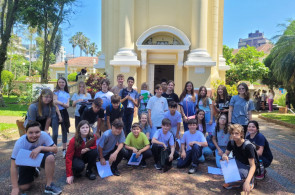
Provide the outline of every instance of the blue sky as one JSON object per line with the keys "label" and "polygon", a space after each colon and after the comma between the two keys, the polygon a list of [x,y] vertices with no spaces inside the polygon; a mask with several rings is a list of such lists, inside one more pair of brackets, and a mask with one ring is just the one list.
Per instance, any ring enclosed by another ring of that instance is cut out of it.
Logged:
{"label": "blue sky", "polygon": [[[295,0],[225,0],[224,11],[224,22],[223,43],[233,48],[237,48],[239,38],[247,38],[249,32],[255,32],[255,30],[263,31],[266,38],[270,38],[280,33],[281,28],[277,27],[278,24],[285,23],[289,19],[295,19]],[[98,49],[101,50],[101,0],[79,0],[79,6],[75,8],[76,14],[71,17],[69,21],[70,23],[63,24],[63,44],[66,48],[67,53],[73,53],[72,48],[68,41],[70,37],[74,35],[77,32],[82,32],[89,38],[91,42],[95,42],[98,46]],[[75,49],[75,56],[79,56],[80,50],[77,46]]]}

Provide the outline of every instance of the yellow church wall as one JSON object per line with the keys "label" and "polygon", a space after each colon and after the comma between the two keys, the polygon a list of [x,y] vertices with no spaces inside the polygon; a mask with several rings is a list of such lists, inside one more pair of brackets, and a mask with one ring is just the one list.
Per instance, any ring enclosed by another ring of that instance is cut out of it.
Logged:
{"label": "yellow church wall", "polygon": [[210,87],[211,77],[211,72],[210,68],[205,68],[205,72],[201,74],[196,74],[195,71],[195,67],[189,67],[187,70],[187,79],[188,81],[192,81],[194,85],[194,88],[198,88],[203,85],[207,87],[207,88]]}

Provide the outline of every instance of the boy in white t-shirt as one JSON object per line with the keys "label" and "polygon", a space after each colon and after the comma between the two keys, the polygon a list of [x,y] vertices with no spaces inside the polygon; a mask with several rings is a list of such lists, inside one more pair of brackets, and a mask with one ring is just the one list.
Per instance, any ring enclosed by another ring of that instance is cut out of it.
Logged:
{"label": "boy in white t-shirt", "polygon": [[198,159],[201,157],[202,153],[202,148],[208,146],[206,139],[201,131],[197,131],[196,128],[197,130],[198,123],[196,119],[191,119],[188,121],[188,125],[189,131],[185,132],[181,140],[181,157],[178,161],[177,166],[179,168],[183,168],[189,166],[191,163],[191,166],[188,172],[190,174],[196,173],[197,171]]}
{"label": "boy in white t-shirt", "polygon": [[29,121],[26,127],[26,134],[22,136],[16,141],[11,157],[11,164],[10,173],[11,177],[12,189],[11,194],[16,195],[20,193],[20,191],[25,191],[29,189],[32,185],[36,174],[36,168],[28,166],[18,166],[15,161],[19,151],[23,149],[32,151],[30,155],[31,159],[35,159],[39,153],[45,153],[41,163],[41,167],[45,168],[46,180],[45,193],[52,194],[61,194],[62,190],[53,183],[52,184],[55,166],[55,158],[53,154],[57,152],[57,147],[47,132],[41,131],[40,127],[40,123],[33,121]]}

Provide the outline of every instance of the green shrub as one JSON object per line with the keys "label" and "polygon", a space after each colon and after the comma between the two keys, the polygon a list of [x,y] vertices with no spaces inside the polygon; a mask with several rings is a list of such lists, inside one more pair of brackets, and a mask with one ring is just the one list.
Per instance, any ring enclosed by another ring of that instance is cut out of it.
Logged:
{"label": "green shrub", "polygon": [[75,72],[68,75],[68,81],[76,81],[76,79],[77,73]]}
{"label": "green shrub", "polygon": [[28,77],[24,75],[19,77],[16,79],[19,81],[25,81],[27,78]]}
{"label": "green shrub", "polygon": [[278,106],[286,106],[286,94],[281,95],[279,98],[278,98],[274,100],[274,104],[278,104]]}
{"label": "green shrub", "polygon": [[13,85],[12,80],[13,82],[14,77],[13,73],[7,70],[3,70],[1,73],[1,79],[4,89],[3,87],[4,93],[5,93],[9,96],[11,92],[13,89]]}

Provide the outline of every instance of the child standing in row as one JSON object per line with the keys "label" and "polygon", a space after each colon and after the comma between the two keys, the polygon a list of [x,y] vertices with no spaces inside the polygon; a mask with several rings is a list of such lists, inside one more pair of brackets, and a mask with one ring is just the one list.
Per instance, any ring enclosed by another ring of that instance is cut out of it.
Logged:
{"label": "child standing in row", "polygon": [[114,93],[113,94],[119,95],[120,91],[124,88],[125,88],[124,83],[123,85],[124,81],[124,75],[122,74],[118,74],[117,77],[117,85],[112,87],[110,91]]}
{"label": "child standing in row", "polygon": [[179,99],[177,94],[174,93],[174,89],[175,85],[174,81],[170,80],[167,83],[167,88],[166,92],[161,95],[166,98],[169,105],[169,102],[174,101],[177,103],[179,103]]}
{"label": "child standing in row", "polygon": [[148,114],[146,113],[142,113],[140,119],[140,124],[142,128],[142,132],[147,136],[148,140],[151,140],[153,136],[151,127],[150,126],[148,123]]}
{"label": "child standing in row", "polygon": [[111,104],[106,107],[107,125],[107,129],[111,129],[111,125],[115,119],[118,119],[122,121],[123,116],[124,112],[124,108],[122,104],[120,102],[121,99],[120,96],[115,94],[111,98]]}
{"label": "child standing in row", "polygon": [[152,95],[148,90],[148,86],[145,81],[141,86],[141,90],[139,98],[138,116],[139,121],[140,119],[140,117],[142,113],[148,113],[147,105],[149,100],[152,96]]}
{"label": "child standing in row", "polygon": [[184,131],[188,131],[188,127],[187,123],[190,118],[195,118],[196,108],[197,102],[196,100],[197,96],[194,92],[194,87],[192,82],[191,81],[187,81],[189,82],[186,82],[184,89],[181,95],[180,96],[180,104],[179,102],[181,114],[183,118],[183,121]]}
{"label": "child standing in row", "polygon": [[[94,168],[96,164],[96,159],[98,155],[97,151],[96,140],[96,136],[92,136],[94,135],[90,132],[90,127],[89,123],[85,120],[82,120],[77,126],[75,135],[70,141],[68,146],[68,150],[66,156],[66,171],[67,177],[66,181],[68,184],[72,184],[74,180],[74,176],[79,176],[84,169],[85,168],[85,164],[88,163],[86,170],[86,175],[90,180],[94,180],[97,176],[92,172],[92,168]],[[86,147],[86,143],[91,140],[90,146]]]}
{"label": "child standing in row", "polygon": [[150,149],[150,145],[149,141],[146,136],[142,131],[142,128],[139,123],[134,123],[132,126],[132,132],[129,133],[125,141],[125,147],[127,150],[126,159],[128,159],[129,160],[132,155],[132,153],[136,153],[136,158],[137,158],[141,155],[143,156],[141,161],[141,165],[144,169],[146,166],[146,159],[150,158],[152,155],[152,153]]}
{"label": "child standing in row", "polygon": [[157,84],[155,87],[156,95],[152,97],[151,98],[148,102],[147,107],[149,115],[150,125],[155,131],[155,129],[159,129],[161,128],[161,124],[164,117],[164,113],[167,111],[168,111],[168,106],[166,98],[162,97],[162,88],[160,84]]}
{"label": "child standing in row", "polygon": [[124,108],[124,113],[123,117],[124,127],[125,134],[127,135],[130,133],[131,127],[133,121],[133,117],[134,111],[135,106],[138,106],[138,93],[137,91],[133,89],[134,82],[134,78],[132,77],[128,77],[127,82],[128,86],[127,88],[123,88],[120,92],[119,95],[121,98],[121,103],[123,104]]}
{"label": "child standing in row", "polygon": [[[62,140],[63,154],[63,158],[65,158],[66,154],[67,137],[67,133],[69,133],[70,122],[68,113],[67,108],[69,108],[69,104],[70,96],[66,79],[62,77],[60,77],[57,82],[56,88],[54,92],[54,102],[58,107],[58,111],[59,109],[62,119],[61,125],[62,135]],[[53,132],[53,140],[57,142],[58,132]]]}

